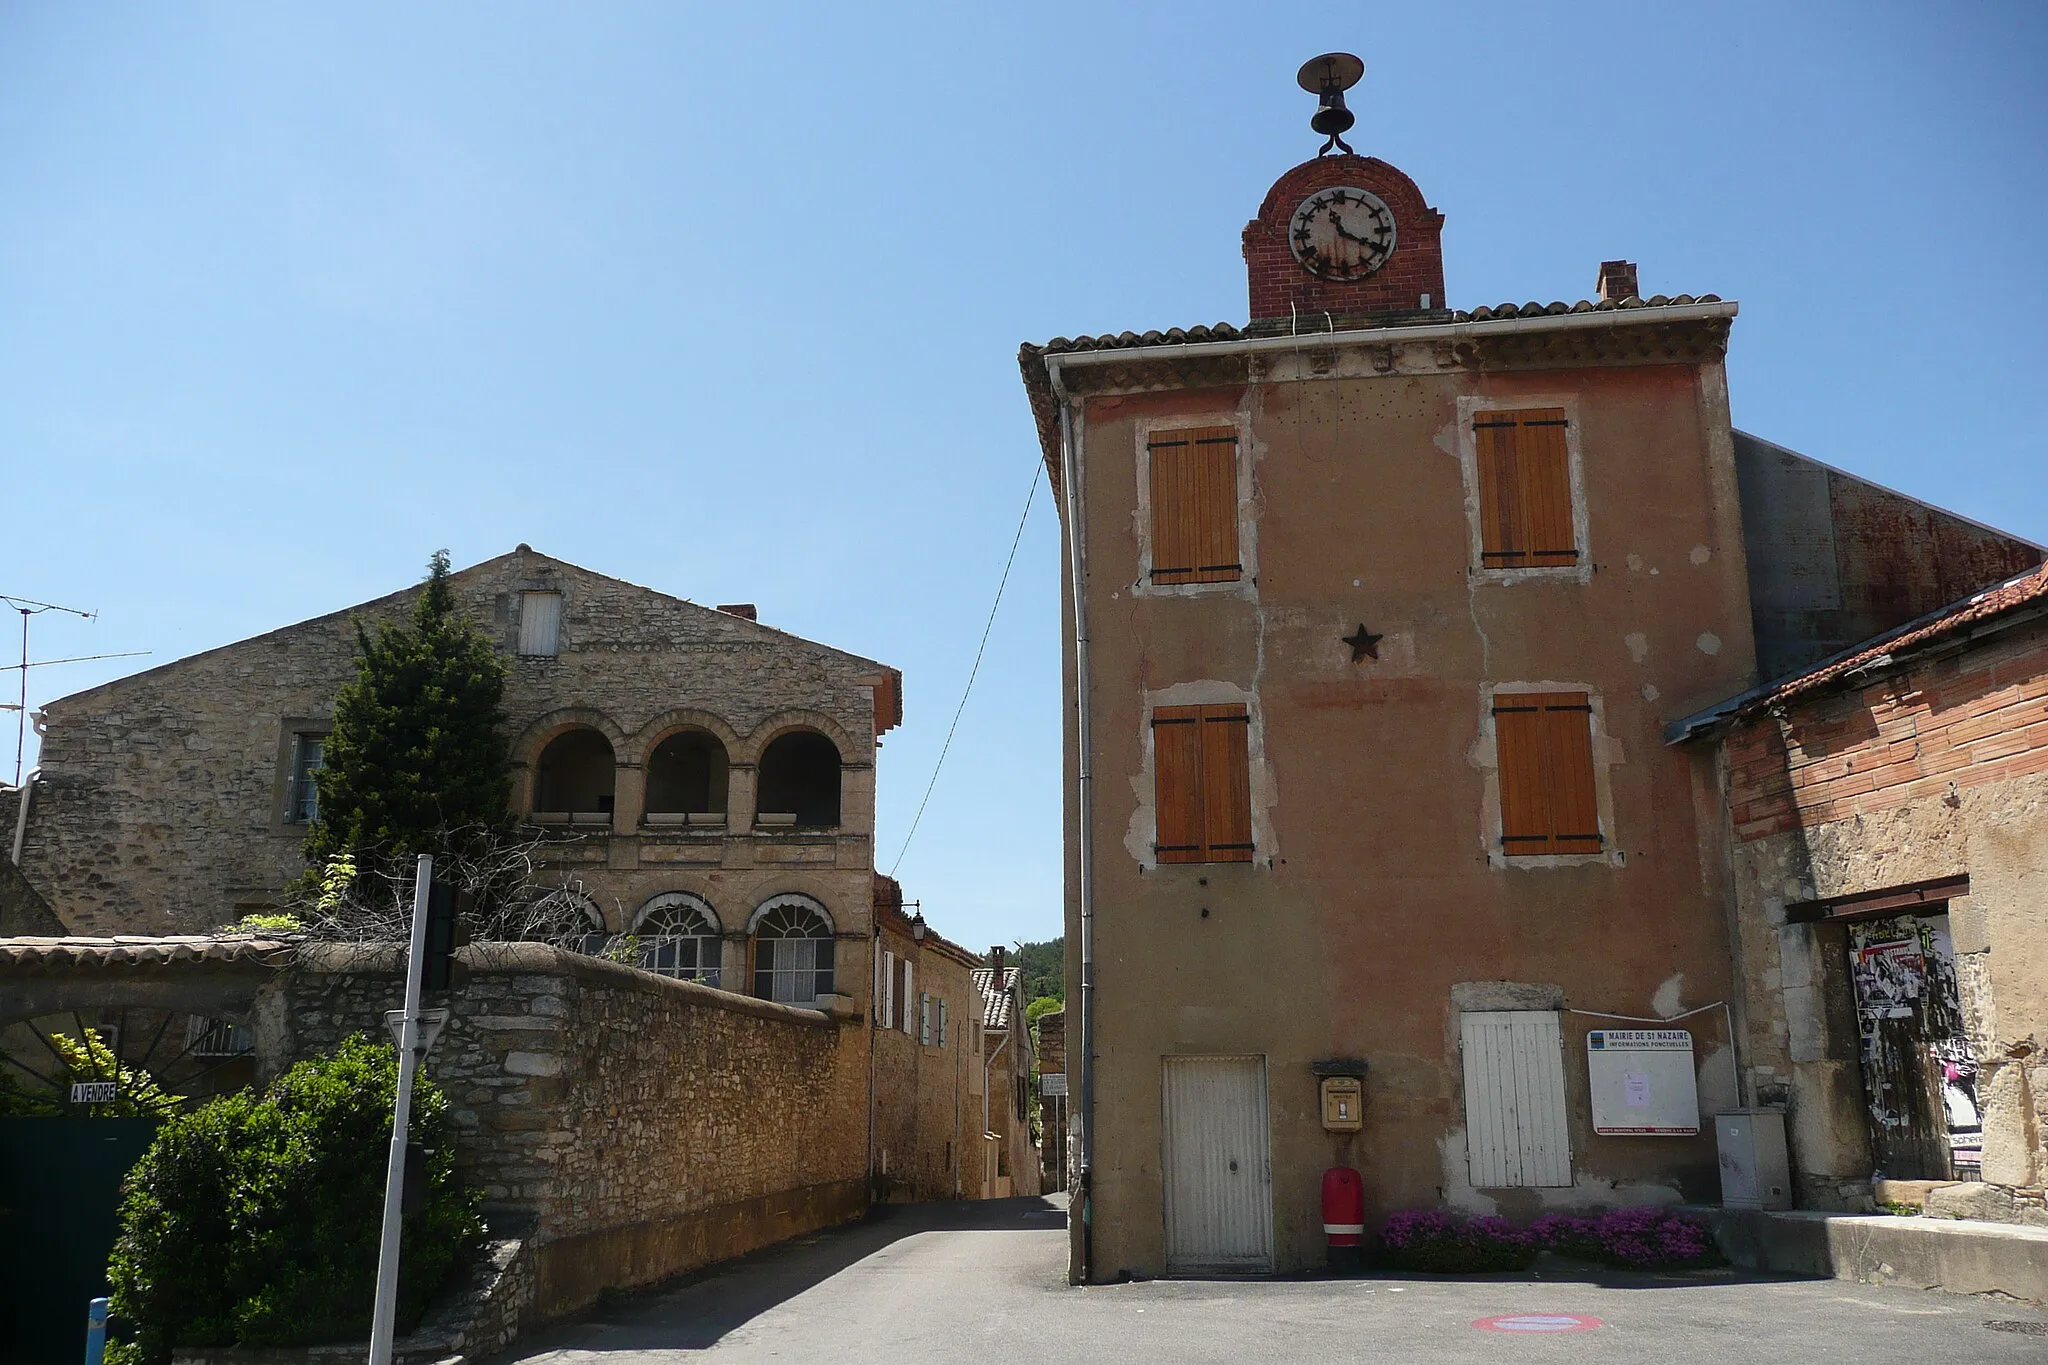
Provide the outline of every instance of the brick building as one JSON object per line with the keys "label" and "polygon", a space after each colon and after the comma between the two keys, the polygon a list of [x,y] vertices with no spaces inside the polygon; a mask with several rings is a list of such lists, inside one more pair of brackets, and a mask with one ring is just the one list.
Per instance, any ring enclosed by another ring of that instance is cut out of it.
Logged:
{"label": "brick building", "polygon": [[1968,1181],[1927,1195],[1935,1211],[2048,1224],[2048,1071],[2038,1041],[2048,1034],[2048,963],[2041,910],[2048,901],[2048,567],[1975,595],[1834,660],[1731,700],[1675,727],[1679,744],[1718,749],[1730,831],[1745,1076],[1757,1101],[1786,1107],[1796,1189],[1802,1207],[1867,1208],[1872,1175],[1910,1182]]}
{"label": "brick building", "polygon": [[[1068,981],[1077,1007],[1075,1277],[1296,1269],[1322,1260],[1319,1177],[1332,1164],[1363,1172],[1370,1221],[1396,1207],[1438,1204],[1504,1214],[1715,1196],[1716,1152],[1697,1115],[1746,1099],[1726,1007],[1738,989],[1725,913],[1735,898],[1712,756],[1665,745],[1665,724],[2041,560],[2040,549],[1733,430],[1723,361],[1737,307],[1710,294],[1642,297],[1633,263],[1603,262],[1594,300],[1450,309],[1437,213],[1409,176],[1375,158],[1326,154],[1282,174],[1243,233],[1251,321],[1027,344],[1019,361],[1062,514],[1067,733]],[[1624,1082],[1607,1045],[1690,1050]],[[1329,1099],[1362,1078],[1363,1117]]]}

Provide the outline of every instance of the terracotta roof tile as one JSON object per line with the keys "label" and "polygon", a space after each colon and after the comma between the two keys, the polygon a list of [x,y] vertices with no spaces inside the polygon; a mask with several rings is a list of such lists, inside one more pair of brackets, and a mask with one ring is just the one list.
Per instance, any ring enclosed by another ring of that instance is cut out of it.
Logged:
{"label": "terracotta roof tile", "polygon": [[1021,969],[1014,967],[1004,967],[1000,986],[996,981],[996,969],[989,967],[979,967],[972,970],[973,983],[982,996],[984,1011],[983,1020],[986,1029],[1008,1030],[1014,985]]}

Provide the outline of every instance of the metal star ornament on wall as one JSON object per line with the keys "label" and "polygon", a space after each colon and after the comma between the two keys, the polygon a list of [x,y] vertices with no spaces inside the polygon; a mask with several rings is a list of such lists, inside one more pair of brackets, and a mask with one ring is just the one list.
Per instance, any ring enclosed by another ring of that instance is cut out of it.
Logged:
{"label": "metal star ornament on wall", "polygon": [[1364,624],[1360,623],[1354,636],[1343,637],[1343,642],[1351,646],[1353,663],[1369,657],[1375,659],[1379,659],[1378,644],[1385,636],[1369,632]]}

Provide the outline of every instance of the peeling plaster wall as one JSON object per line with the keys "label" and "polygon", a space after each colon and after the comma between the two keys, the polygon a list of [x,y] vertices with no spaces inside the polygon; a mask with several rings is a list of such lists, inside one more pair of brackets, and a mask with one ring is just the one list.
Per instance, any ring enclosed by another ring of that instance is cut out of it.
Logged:
{"label": "peeling plaster wall", "polygon": [[[1513,1211],[1706,1197],[1715,1190],[1712,1139],[1599,1139],[1589,1129],[1582,1017],[1568,1015],[1564,1047],[1575,1182],[1569,1189],[1459,1192],[1464,1116],[1453,985],[1503,980],[1548,983],[1571,1008],[1641,1015],[1729,998],[1724,860],[1701,852],[1717,842],[1717,794],[1703,761],[1663,746],[1661,725],[1755,681],[1739,520],[1719,365],[1658,364],[1522,373],[1384,371],[1344,352],[1275,360],[1263,384],[1093,396],[1075,405],[1089,592],[1095,784],[1097,1038],[1094,1232],[1097,1275],[1163,1270],[1160,1058],[1177,1054],[1263,1054],[1267,1060],[1278,1269],[1321,1263],[1318,1179],[1336,1161],[1362,1170],[1373,1219],[1397,1207],[1483,1200]],[[1607,854],[1510,867],[1487,848],[1487,689],[1562,677],[1596,694]],[[1469,478],[1457,435],[1461,409],[1552,405],[1569,397],[1583,506],[1587,564],[1564,575],[1474,572]],[[1245,425],[1259,568],[1227,592],[1143,592],[1142,436],[1156,426],[1211,422],[1234,412]],[[1251,710],[1255,862],[1159,866],[1153,858],[1149,707],[1191,701],[1241,701]],[[1323,1133],[1310,1061],[1334,1055],[1368,1059],[1365,1130],[1349,1137]],[[1729,1072],[1719,1010],[1689,1020],[1703,1069]],[[1355,663],[1341,638],[1362,623],[1381,635],[1378,659]],[[1069,904],[1077,870],[1069,794]]]}
{"label": "peeling plaster wall", "polygon": [[1864,689],[1808,699],[1781,719],[1758,718],[1725,740],[1732,823],[1738,977],[1744,983],[1745,1071],[1760,1101],[1788,1103],[1792,1154],[1802,1199],[1811,1207],[1853,1207],[1867,1199],[1871,1162],[1843,926],[1787,924],[1786,904],[1860,894],[1940,878],[1968,875],[1970,892],[1948,904],[1964,1020],[1980,1070],[1977,1093],[1984,1117],[1984,1178],[1991,1184],[2025,1188],[2048,1184],[2048,948],[2042,909],[2048,905],[2048,628],[2036,623]]}

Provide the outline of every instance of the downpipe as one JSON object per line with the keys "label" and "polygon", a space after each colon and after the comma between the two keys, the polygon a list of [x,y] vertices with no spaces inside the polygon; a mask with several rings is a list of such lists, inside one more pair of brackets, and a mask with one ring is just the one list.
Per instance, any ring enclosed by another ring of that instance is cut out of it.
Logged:
{"label": "downpipe", "polygon": [[1080,1284],[1094,1281],[1092,1186],[1094,1110],[1095,1000],[1093,925],[1093,818],[1089,648],[1086,603],[1086,545],[1078,491],[1083,477],[1082,456],[1058,357],[1048,357],[1048,374],[1059,409],[1062,462],[1062,496],[1065,505],[1074,636],[1076,691],[1076,745],[1077,885],[1080,973],[1080,1060],[1077,1171],[1070,1215],[1081,1220]]}

